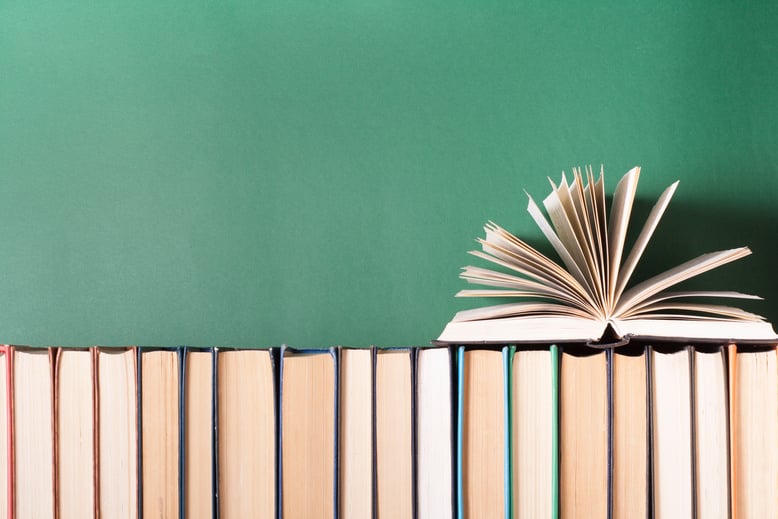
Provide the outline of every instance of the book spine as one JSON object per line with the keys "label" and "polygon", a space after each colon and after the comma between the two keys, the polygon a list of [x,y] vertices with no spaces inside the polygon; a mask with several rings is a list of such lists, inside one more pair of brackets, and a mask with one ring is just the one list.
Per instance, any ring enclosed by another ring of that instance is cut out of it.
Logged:
{"label": "book spine", "polygon": [[685,349],[687,355],[689,371],[689,393],[688,397],[690,402],[690,437],[689,435],[691,459],[690,476],[691,487],[690,491],[691,495],[691,507],[692,513],[691,517],[697,518],[697,477],[695,468],[697,464],[696,459],[696,431],[697,427],[696,420],[696,400],[694,397],[694,392],[696,373],[694,352],[695,348],[689,344]]}
{"label": "book spine", "polygon": [[516,346],[512,345],[508,349],[507,373],[506,382],[508,388],[507,395],[506,419],[508,423],[506,428],[507,432],[506,437],[506,447],[507,451],[506,460],[508,467],[506,474],[507,495],[510,502],[508,518],[513,519],[514,515],[515,501],[513,480],[514,466],[514,456],[513,433],[514,427],[513,404],[513,365],[517,350]]}
{"label": "book spine", "polygon": [[7,497],[7,517],[10,519],[14,518],[14,477],[15,473],[14,452],[14,408],[13,404],[14,400],[13,390],[14,386],[13,380],[14,366],[13,368],[14,347],[9,345],[2,345],[0,351],[6,356],[6,361],[5,365],[6,371],[6,420],[7,428],[6,441],[7,465],[6,469],[7,481],[7,488],[5,489]]}
{"label": "book spine", "polygon": [[136,416],[137,434],[136,443],[137,447],[136,451],[137,491],[136,497],[137,501],[136,505],[137,509],[138,519],[143,519],[143,490],[142,467],[142,393],[142,347],[136,347],[133,351],[135,360],[136,382]]}
{"label": "book spine", "polygon": [[377,347],[371,346],[371,409],[372,441],[371,455],[372,455],[371,487],[372,509],[372,518],[376,519],[378,512],[378,504],[377,500],[378,492],[377,469],[377,399],[376,381],[377,365]]}
{"label": "book spine", "polygon": [[[728,377],[727,346],[719,346],[719,353],[721,358],[724,374],[724,390],[725,414],[727,418],[725,421],[725,430],[727,439],[731,438],[731,433],[733,426],[729,415],[731,406],[731,393],[728,385],[729,375]],[[727,471],[726,477],[727,481],[728,499],[728,510],[731,510],[732,505],[731,494],[733,486],[733,482],[731,478],[731,472],[733,464],[731,447],[729,443],[725,446],[726,451]]]}
{"label": "book spine", "polygon": [[334,408],[333,440],[333,451],[334,455],[333,464],[333,518],[338,519],[340,510],[339,501],[339,474],[340,468],[339,464],[340,420],[340,349],[336,347],[332,347],[328,350],[333,359],[334,367],[334,383],[335,387],[333,392],[334,398],[333,404]]}
{"label": "book spine", "polygon": [[646,511],[646,519],[653,519],[653,499],[652,494],[653,484],[653,465],[652,461],[653,457],[652,446],[653,431],[652,412],[651,357],[651,347],[647,345],[644,348],[645,367],[646,379],[645,377],[646,397],[646,488],[646,494],[647,498]]}
{"label": "book spine", "polygon": [[59,519],[59,464],[58,460],[59,434],[59,365],[62,348],[49,348],[49,361],[52,385],[51,386],[51,395],[52,407],[51,411],[52,431],[52,488],[54,508],[53,513],[54,519]]}
{"label": "book spine", "polygon": [[464,390],[465,386],[464,375],[465,347],[459,346],[457,352],[456,367],[457,365],[457,424],[456,457],[457,463],[456,467],[457,509],[457,519],[464,519],[464,499],[463,476],[463,443],[464,421]]}
{"label": "book spine", "polygon": [[211,376],[212,381],[211,396],[212,403],[211,408],[211,420],[212,424],[211,437],[212,463],[212,516],[216,519],[220,519],[219,486],[219,428],[218,413],[219,409],[218,404],[218,347],[215,347],[210,350],[212,359]]}
{"label": "book spine", "polygon": [[458,408],[457,393],[458,382],[457,378],[456,355],[456,349],[452,346],[447,346],[449,362],[449,399],[450,423],[451,425],[450,432],[451,458],[450,456],[451,468],[451,519],[456,518],[457,502],[457,473],[456,469],[457,451],[457,412]]}
{"label": "book spine", "polygon": [[551,394],[552,396],[552,466],[551,477],[552,519],[559,519],[560,511],[559,501],[560,483],[560,462],[559,455],[560,451],[559,430],[560,394],[560,348],[553,343],[550,347],[550,356],[552,380]]}
{"label": "book spine", "polygon": [[646,346],[647,384],[647,411],[648,415],[647,426],[647,430],[649,449],[649,457],[647,466],[649,467],[648,498],[649,518],[655,517],[655,487],[654,480],[655,476],[654,457],[655,444],[654,433],[654,372],[654,364],[653,360],[654,354],[654,350],[653,346]]}
{"label": "book spine", "polygon": [[613,454],[614,438],[614,402],[613,379],[613,359],[614,351],[611,347],[606,350],[606,355],[607,415],[607,451],[606,474],[607,502],[607,518],[612,519],[613,515],[613,464],[614,458]]}
{"label": "book spine", "polygon": [[99,450],[99,369],[98,361],[99,359],[99,350],[96,346],[89,349],[91,358],[92,396],[93,436],[93,486],[94,490],[93,495],[93,513],[95,519],[100,519],[100,504]]}
{"label": "book spine", "polygon": [[47,348],[49,364],[50,394],[51,403],[50,416],[52,433],[51,458],[52,465],[51,476],[52,480],[51,482],[53,510],[53,518],[58,519],[58,479],[57,475],[58,471],[57,448],[58,439],[57,410],[57,404],[56,400],[57,396],[56,384],[57,378],[57,364],[58,348]]}
{"label": "book spine", "polygon": [[727,348],[728,372],[729,413],[730,433],[729,438],[730,440],[729,447],[731,455],[730,472],[730,519],[738,519],[737,507],[736,505],[738,501],[736,460],[734,459],[738,440],[736,422],[737,418],[736,397],[735,399],[737,384],[737,344],[729,344]]}
{"label": "book spine", "polygon": [[282,345],[279,349],[270,349],[269,353],[272,366],[273,376],[274,403],[275,451],[275,472],[276,476],[275,481],[276,486],[275,501],[275,507],[277,519],[282,519],[282,505],[283,501],[282,492],[282,437],[281,433],[282,429],[282,398],[281,389],[283,386],[283,361],[286,349],[286,345]]}
{"label": "book spine", "polygon": [[511,387],[511,367],[512,351],[516,348],[507,346],[502,348],[503,372],[503,394],[504,416],[504,425],[503,429],[504,443],[504,518],[510,519],[512,514],[511,493]]}
{"label": "book spine", "polygon": [[411,412],[411,499],[412,515],[413,519],[417,519],[418,509],[418,497],[416,484],[418,475],[417,454],[417,417],[416,400],[415,396],[417,391],[417,360],[418,350],[415,348],[411,348],[409,354],[411,386],[411,396],[410,400]]}
{"label": "book spine", "polygon": [[185,516],[185,426],[185,381],[186,371],[185,366],[187,346],[180,346],[177,348],[178,376],[178,462],[178,510],[179,518],[183,519]]}

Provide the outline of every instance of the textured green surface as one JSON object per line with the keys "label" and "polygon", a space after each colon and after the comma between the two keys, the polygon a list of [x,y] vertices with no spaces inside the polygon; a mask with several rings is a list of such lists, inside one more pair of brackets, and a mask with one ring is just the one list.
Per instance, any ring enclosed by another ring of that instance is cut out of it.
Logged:
{"label": "textured green surface", "polygon": [[4,1],[0,8],[0,341],[25,344],[292,345],[298,346],[427,344],[455,312],[475,303],[452,298],[464,284],[456,276],[484,222],[491,219],[536,241],[539,236],[525,211],[523,188],[540,198],[548,192],[545,177],[579,164],[605,164],[609,190],[629,167],[642,164],[641,201],[652,200],[676,178],[683,181],[648,256],[643,275],[700,253],[748,243],[756,255],[706,280],[709,287],[758,292],[769,301],[748,307],[778,320],[778,285],[774,271],[778,179],[778,8],[773,4],[712,6],[708,1],[668,7],[624,7],[621,2],[592,1],[576,6],[546,6],[544,2],[70,2]]}

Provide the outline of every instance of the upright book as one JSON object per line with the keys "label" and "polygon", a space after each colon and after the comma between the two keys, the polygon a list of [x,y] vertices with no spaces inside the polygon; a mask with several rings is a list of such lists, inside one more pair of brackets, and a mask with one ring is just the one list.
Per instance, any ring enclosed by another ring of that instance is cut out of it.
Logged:
{"label": "upright book", "polygon": [[458,388],[457,482],[458,488],[458,518],[480,517],[487,518],[510,517],[511,512],[510,495],[511,490],[510,479],[510,348],[504,347],[499,349],[489,348],[468,348],[461,346],[457,354]]}
{"label": "upright book", "polygon": [[694,467],[692,445],[692,424],[693,414],[691,378],[691,347],[682,348],[656,347],[651,350],[651,368],[653,492],[653,509],[655,519],[695,518]]}
{"label": "upright book", "polygon": [[12,394],[12,365],[13,347],[6,345],[0,345],[0,519],[8,519],[13,517],[13,476],[14,472],[13,461]]}
{"label": "upright book", "polygon": [[558,433],[559,419],[558,415],[559,355],[557,345],[543,348],[521,348],[512,355],[511,370],[511,407],[512,503],[513,517],[517,519],[540,517],[558,517]]}
{"label": "upright book", "polygon": [[218,515],[223,519],[250,517],[275,517],[277,509],[277,464],[276,423],[277,419],[275,353],[271,350],[236,350],[220,349],[215,358],[217,365],[216,399],[217,413],[217,475]]}
{"label": "upright book", "polygon": [[14,417],[14,439],[15,473],[14,477],[15,511],[16,517],[45,518],[55,517],[55,491],[54,450],[55,430],[53,398],[54,349],[32,349],[16,347],[14,351],[13,395]]}
{"label": "upright book", "polygon": [[183,352],[183,360],[180,396],[182,401],[181,410],[183,415],[181,440],[183,445],[181,457],[183,481],[182,515],[191,519],[207,519],[215,516],[215,479],[213,470],[215,463],[215,436],[214,432],[215,396],[215,351],[211,349],[185,348]]}
{"label": "upright book", "polygon": [[96,375],[95,371],[96,349],[58,348],[55,355],[54,399],[56,434],[55,444],[56,460],[56,505],[59,519],[84,519],[93,518],[98,515],[98,504],[96,500],[96,456],[95,425]]}
{"label": "upright book", "polygon": [[373,517],[375,499],[375,472],[373,451],[374,385],[374,348],[342,348],[340,354],[340,425],[339,448],[340,519],[360,519]]}
{"label": "upright book", "polygon": [[649,511],[649,471],[650,467],[649,448],[649,416],[648,371],[647,346],[630,345],[614,350],[611,354],[612,363],[611,420],[611,450],[612,454],[611,501],[613,519],[647,518]]}
{"label": "upright book", "polygon": [[98,467],[97,490],[99,497],[99,516],[123,519],[133,519],[138,517],[138,395],[136,353],[136,348],[100,348],[97,353],[98,403],[96,416],[98,449]]}
{"label": "upright book", "polygon": [[139,349],[139,383],[141,387],[139,439],[140,443],[141,505],[144,517],[157,517],[176,518],[180,516],[182,502],[180,496],[182,477],[180,470],[180,438],[181,422],[180,395],[180,376],[182,349]]}
{"label": "upright book", "polygon": [[413,384],[414,350],[409,348],[378,349],[375,360],[375,437],[376,485],[376,510],[378,518],[389,517],[400,519],[411,519],[415,517],[414,480],[414,405]]}
{"label": "upright book", "polygon": [[455,387],[452,375],[452,348],[419,348],[416,354],[416,460],[417,515],[418,519],[452,519],[455,507],[454,467],[452,461],[455,457],[454,443],[455,431],[453,425],[454,411]]}
{"label": "upright book", "polygon": [[703,341],[772,342],[778,339],[771,325],[758,315],[731,306],[698,302],[698,299],[759,299],[754,296],[731,291],[667,290],[683,281],[751,254],[747,246],[706,254],[636,284],[630,284],[632,275],[678,184],[674,183],[662,193],[625,258],[627,230],[636,193],[640,169],[635,167],[618,182],[608,215],[606,208],[603,175],[596,180],[590,167],[584,174],[577,168],[570,183],[563,174],[560,185],[552,184],[552,191],[543,201],[548,219],[530,196],[528,211],[561,260],[557,262],[532,247],[505,229],[489,221],[485,228],[486,237],[477,239],[483,249],[470,254],[501,268],[497,270],[474,266],[466,266],[460,276],[469,282],[493,288],[462,290],[456,295],[464,297],[516,299],[520,301],[462,311],[446,326],[437,341],[448,344],[546,342],[624,343],[631,337],[682,341]]}
{"label": "upright book", "polygon": [[280,506],[284,519],[304,519],[309,517],[332,518],[337,516],[337,432],[338,400],[337,395],[338,381],[337,350],[297,350],[283,347],[281,359],[281,386],[280,443]]}
{"label": "upright book", "polygon": [[695,484],[697,517],[728,519],[730,509],[728,400],[726,358],[723,346],[709,348],[696,347],[693,354],[694,432]]}
{"label": "upright book", "polygon": [[563,349],[560,370],[560,515],[563,519],[607,517],[609,504],[608,477],[608,379],[606,351],[587,349],[577,350]]}
{"label": "upright book", "polygon": [[745,348],[729,346],[729,358],[731,406],[731,484],[732,488],[731,509],[731,519],[778,517],[778,444],[776,440],[778,436],[778,354],[775,347],[763,348]]}

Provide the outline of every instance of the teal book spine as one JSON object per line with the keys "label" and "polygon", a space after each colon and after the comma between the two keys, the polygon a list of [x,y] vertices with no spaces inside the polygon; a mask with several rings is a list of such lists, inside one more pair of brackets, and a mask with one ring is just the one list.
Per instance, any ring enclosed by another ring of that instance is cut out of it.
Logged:
{"label": "teal book spine", "polygon": [[505,509],[504,518],[509,519],[512,517],[512,505],[511,501],[512,487],[512,481],[511,477],[512,467],[512,453],[511,444],[512,420],[511,411],[512,407],[511,402],[511,366],[515,347],[509,347],[507,346],[502,348],[504,393],[503,397],[505,422],[504,431],[504,483]]}

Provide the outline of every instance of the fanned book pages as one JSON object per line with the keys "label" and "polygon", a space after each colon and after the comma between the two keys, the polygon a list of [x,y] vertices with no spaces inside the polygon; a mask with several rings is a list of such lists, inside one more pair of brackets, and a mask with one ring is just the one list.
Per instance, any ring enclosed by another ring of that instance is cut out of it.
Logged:
{"label": "fanned book pages", "polygon": [[490,222],[485,226],[485,238],[478,238],[482,250],[471,251],[472,255],[498,266],[499,271],[470,265],[464,268],[461,277],[469,282],[490,288],[461,290],[457,297],[498,298],[515,302],[461,311],[448,324],[437,341],[444,344],[570,342],[626,342],[631,337],[671,340],[770,342],[778,339],[771,325],[760,316],[732,306],[697,302],[733,299],[760,299],[756,296],[730,291],[671,290],[676,284],[751,254],[747,246],[705,254],[633,285],[632,275],[679,182],[672,183],[659,197],[628,253],[626,239],[641,168],[635,167],[619,181],[610,208],[606,210],[603,173],[596,180],[592,170],[575,169],[571,182],[563,174],[560,182],[543,201],[546,212],[529,196],[528,211],[561,260],[557,261],[543,254],[497,224]]}

